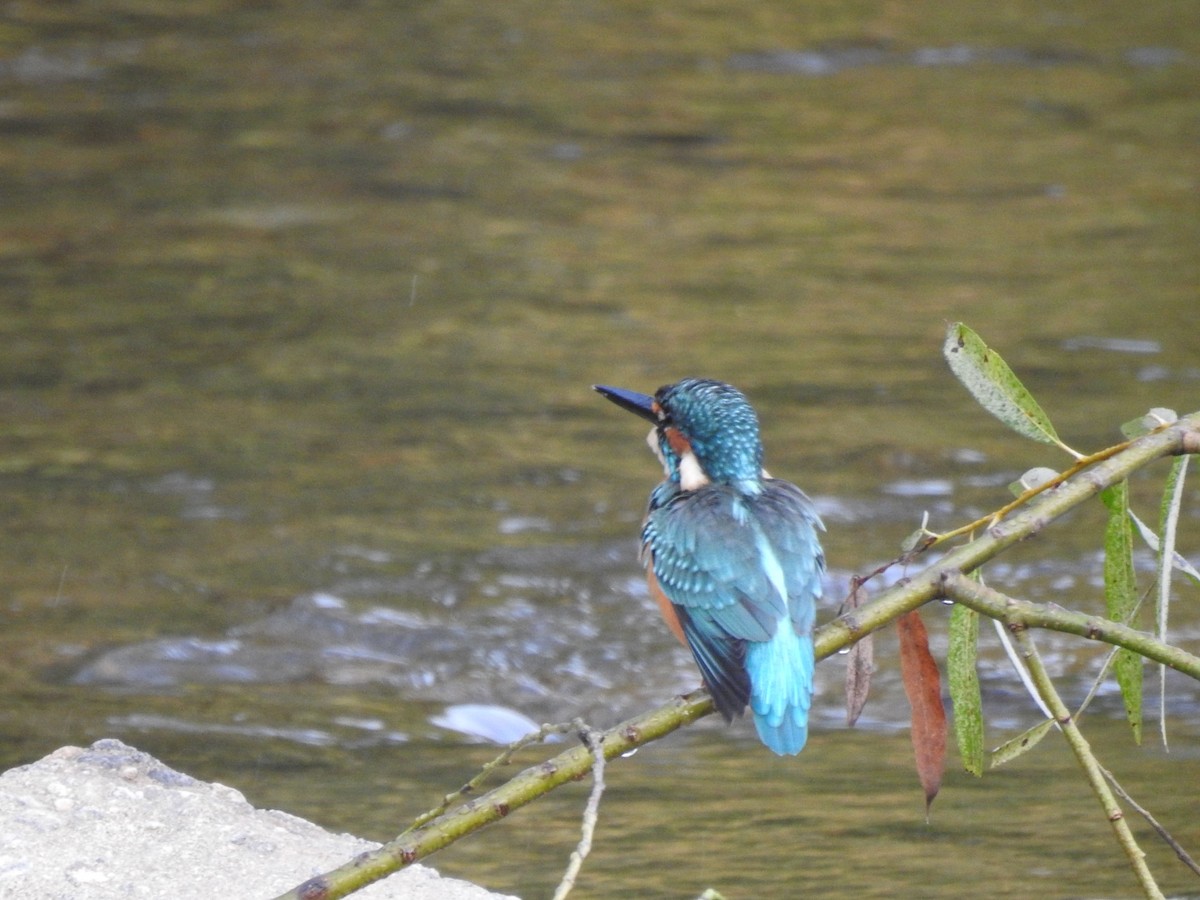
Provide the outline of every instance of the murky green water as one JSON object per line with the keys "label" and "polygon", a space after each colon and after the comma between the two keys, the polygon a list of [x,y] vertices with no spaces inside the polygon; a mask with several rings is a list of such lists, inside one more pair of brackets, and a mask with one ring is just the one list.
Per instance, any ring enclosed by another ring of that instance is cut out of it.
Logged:
{"label": "murky green water", "polygon": [[[0,23],[0,735],[0,765],[30,761],[61,745],[118,735],[184,769],[329,825],[381,839],[467,777],[491,753],[431,724],[452,703],[492,703],[541,719],[618,720],[696,683],[688,662],[653,618],[638,584],[633,535],[656,471],[639,428],[587,389],[598,381],[648,390],[687,373],[725,378],[744,388],[760,408],[771,471],[800,482],[826,513],[833,603],[850,575],[888,559],[927,509],[941,528],[1002,504],[1005,483],[1027,466],[1065,462],[987,419],[950,377],[938,353],[945,321],[969,321],[1025,376],[1070,444],[1097,449],[1147,406],[1200,409],[1198,138],[1200,134],[1200,8],[1184,3],[947,5],[598,3],[254,4],[9,4]],[[987,883],[989,896],[1130,896],[1136,888],[1060,747],[978,782],[952,775],[928,827],[910,769],[890,642],[882,642],[878,688],[863,731],[841,728],[838,661],[822,665],[820,730],[800,761],[772,760],[742,730],[700,729],[618,764],[581,895],[692,896],[710,884],[733,896],[961,894]],[[435,859],[437,866],[531,897],[547,895],[575,839],[582,785]],[[1198,690],[1172,684],[1174,751],[1132,750],[1105,696],[1090,724],[1109,764],[1196,851]],[[1085,606],[1095,602],[1099,511],[1088,511],[996,564],[992,583],[1027,597]],[[985,637],[985,675],[996,742],[1031,721],[994,644]],[[1092,649],[1043,639],[1072,691],[1096,668]],[[1178,638],[1194,648],[1200,628],[1192,591],[1173,614]],[[1135,502],[1153,519],[1162,467],[1134,482]],[[1195,880],[1155,848],[1164,886],[1196,892]],[[1190,488],[1181,536],[1194,561],[1200,496]],[[300,598],[318,591],[344,602],[315,610]]]}

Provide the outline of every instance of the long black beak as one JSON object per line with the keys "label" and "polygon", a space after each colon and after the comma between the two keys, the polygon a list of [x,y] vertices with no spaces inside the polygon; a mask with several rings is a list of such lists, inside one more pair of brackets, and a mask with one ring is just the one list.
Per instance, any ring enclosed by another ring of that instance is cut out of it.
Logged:
{"label": "long black beak", "polygon": [[620,388],[600,385],[593,385],[593,389],[617,405],[648,420],[656,425],[659,417],[653,407],[655,401],[654,397]]}

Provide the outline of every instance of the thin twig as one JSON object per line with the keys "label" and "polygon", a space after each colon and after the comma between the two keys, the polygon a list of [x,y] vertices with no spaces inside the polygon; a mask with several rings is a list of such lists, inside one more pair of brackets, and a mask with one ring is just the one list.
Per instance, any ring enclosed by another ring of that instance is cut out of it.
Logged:
{"label": "thin twig", "polygon": [[484,765],[474,777],[457,790],[446,795],[438,806],[417,817],[399,837],[402,838],[442,815],[455,803],[463,801],[478,790],[489,774],[501,767],[508,765],[518,751],[534,744],[542,743],[551,735],[568,733],[576,728],[576,723],[543,724],[536,732],[528,734],[509,744],[499,756]]}
{"label": "thin twig", "polygon": [[583,862],[590,852],[594,833],[597,822],[601,797],[605,789],[604,774],[606,762],[601,744],[603,737],[601,733],[591,729],[580,720],[576,720],[579,726],[581,740],[592,752],[594,764],[592,770],[593,786],[584,811],[581,829],[581,837],[576,849],[571,855],[567,869],[553,896],[553,900],[565,900],[574,886]]}
{"label": "thin twig", "polygon": [[1135,801],[1123,788],[1109,770],[1100,765],[1100,770],[1116,793],[1140,815],[1144,818],[1160,837],[1175,853],[1180,860],[1196,874],[1200,876],[1200,865],[1187,852],[1153,816],[1150,812]]}
{"label": "thin twig", "polygon": [[1157,900],[1163,900],[1163,895],[1145,861],[1145,854],[1138,845],[1120,808],[1089,745],[1053,684],[1027,628],[1018,624],[1010,628],[1039,693],[1051,712],[1100,803],[1121,847],[1125,853],[1147,897]]}
{"label": "thin twig", "polygon": [[1097,463],[1105,460],[1129,448],[1134,443],[1132,439],[1086,456],[1077,458],[1072,466],[1047,481],[1025,491],[1014,500],[992,513],[949,532],[938,534],[921,549],[925,549],[942,544],[949,540],[975,531],[986,526],[990,527],[998,523],[1012,511],[1021,507],[1043,492],[1056,488],[1081,471]]}
{"label": "thin twig", "polygon": [[[485,794],[446,811],[435,819],[408,831],[373,851],[361,854],[340,867],[311,879],[280,895],[278,900],[336,900],[424,858],[467,835],[499,820],[556,788],[585,776],[595,765],[595,753],[584,746],[576,746],[527,769]],[[604,731],[594,744],[607,761],[657,739],[714,712],[714,707],[710,696],[704,690],[698,690]]]}

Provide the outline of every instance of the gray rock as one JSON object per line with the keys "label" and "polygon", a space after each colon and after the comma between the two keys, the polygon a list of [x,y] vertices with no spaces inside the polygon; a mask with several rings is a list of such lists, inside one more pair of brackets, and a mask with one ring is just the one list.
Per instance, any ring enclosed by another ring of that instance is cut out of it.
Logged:
{"label": "gray rock", "polygon": [[[270,898],[379,845],[347,835],[334,835],[309,822],[278,811],[258,810],[230,787],[198,781],[117,740],[106,739],[87,748],[65,747],[32,764],[0,774],[0,895],[8,900],[105,900],[136,898]],[[470,883],[443,877],[430,868],[415,865],[354,895],[369,900],[484,900],[502,897]]]}

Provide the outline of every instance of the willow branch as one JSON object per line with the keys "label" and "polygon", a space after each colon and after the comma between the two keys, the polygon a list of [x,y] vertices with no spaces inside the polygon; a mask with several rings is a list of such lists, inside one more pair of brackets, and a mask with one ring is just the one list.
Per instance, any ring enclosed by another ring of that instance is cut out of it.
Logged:
{"label": "willow branch", "polygon": [[1147,897],[1162,900],[1163,896],[1145,861],[1145,855],[1138,845],[1098,763],[1089,745],[1053,684],[1042,662],[1027,628],[1018,625],[1010,627],[1039,694],[1050,710],[1100,803]]}
{"label": "willow branch", "polygon": [[[814,638],[817,659],[828,657],[908,612],[944,594],[947,574],[970,572],[1016,543],[1037,534],[1046,525],[1157,459],[1185,453],[1200,453],[1200,411],[1130,443],[1124,449],[1068,478],[1054,489],[1043,492],[1010,517],[991,525],[982,536],[953,550],[909,580],[884,591],[871,602],[846,613],[816,631]],[[317,877],[276,898],[280,900],[334,900],[395,872],[502,818],[563,784],[583,778],[593,767],[592,750],[580,745],[528,769],[484,795],[435,816],[374,851],[362,855],[338,869]],[[701,689],[603,732],[599,741],[606,761],[660,738],[715,711],[710,697]],[[1100,631],[1089,635],[1104,640]],[[1047,617],[1045,627],[1056,627]]]}
{"label": "willow branch", "polygon": [[907,612],[941,596],[943,575],[948,572],[969,573],[1016,543],[1034,536],[1051,522],[1097,495],[1103,490],[1158,459],[1186,453],[1200,453],[1200,411],[1180,419],[1176,423],[1131,442],[1124,450],[1080,472],[1054,489],[1038,495],[1018,512],[989,527],[974,540],[954,549],[910,579],[879,594],[873,601],[857,610],[849,611],[820,629],[815,636],[818,658],[827,655],[878,629]]}
{"label": "willow branch", "polygon": [[438,806],[417,817],[397,839],[402,839],[412,832],[443,815],[455,803],[464,802],[478,790],[491,773],[509,764],[517,752],[531,745],[542,743],[548,736],[575,732],[581,734],[592,732],[590,727],[577,718],[571,723],[543,724],[539,730],[526,735],[511,743],[496,758],[485,764],[475,776],[456,791],[446,795]]}
{"label": "willow branch", "polygon": [[1013,627],[1035,627],[1073,634],[1128,649],[1144,657],[1161,663],[1200,681],[1200,658],[1181,649],[1159,641],[1152,635],[1100,616],[1090,616],[1054,605],[1038,604],[1013,598],[969,578],[956,571],[943,571],[941,577],[944,596]]}
{"label": "willow branch", "polygon": [[510,780],[478,798],[449,811],[371,852],[362,854],[343,866],[312,879],[280,896],[277,900],[334,900],[410,865],[473,832],[496,822],[555,788],[584,777],[594,766],[593,754],[598,746],[606,761],[662,737],[712,712],[712,700],[705,691],[696,691],[591,737],[592,748],[580,744],[547,761],[528,768]]}
{"label": "willow branch", "polygon": [[1054,489],[1079,472],[1128,448],[1134,441],[1127,441],[1090,455],[1078,457],[1073,465],[1049,480],[1025,491],[1005,506],[988,515],[948,532],[939,534],[930,542],[929,547],[938,546],[954,538],[971,534],[985,525],[999,521],[1012,511],[1019,508],[1041,493]]}

